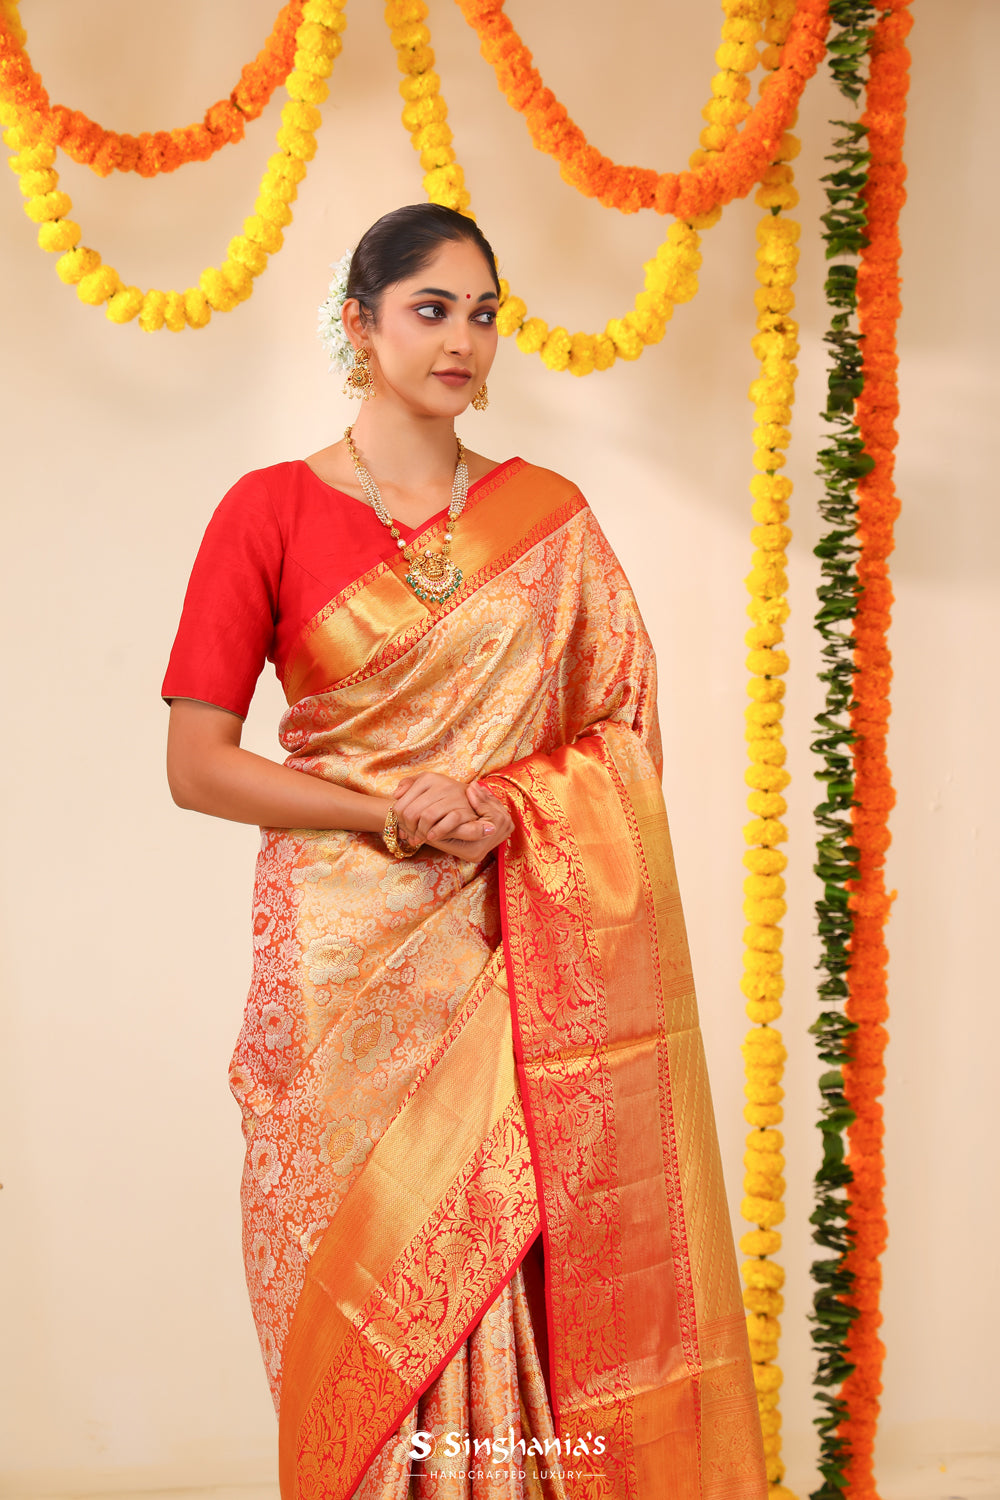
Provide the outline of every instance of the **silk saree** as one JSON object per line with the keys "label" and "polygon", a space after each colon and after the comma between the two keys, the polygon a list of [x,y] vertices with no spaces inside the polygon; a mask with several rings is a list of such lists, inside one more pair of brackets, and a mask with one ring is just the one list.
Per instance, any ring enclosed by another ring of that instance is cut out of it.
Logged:
{"label": "silk saree", "polygon": [[251,1302],[278,1414],[282,1500],[432,1500],[433,1496],[562,1500],[763,1500],[767,1490],[753,1378],[681,908],[660,787],[654,656],[632,593],[587,504],[569,481],[514,459],[478,485],[455,534],[464,583],[444,605],[424,605],[405,584],[401,558],[379,564],[338,594],[304,629],[284,668],[286,764],[362,792],[390,796],[403,776],[425,768],[484,783],[509,805],[515,828],[497,854],[474,866],[428,848],[397,863],[376,836],[342,831],[263,830],[254,898],[254,975],[230,1075],[248,1138],[243,1186],[244,1248]]}

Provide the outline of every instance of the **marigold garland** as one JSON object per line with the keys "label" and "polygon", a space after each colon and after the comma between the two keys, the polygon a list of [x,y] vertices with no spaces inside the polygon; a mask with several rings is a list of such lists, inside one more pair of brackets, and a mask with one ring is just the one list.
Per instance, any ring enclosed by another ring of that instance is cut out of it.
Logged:
{"label": "marigold garland", "polygon": [[[771,1497],[784,1497],[779,1392],[782,1377],[777,1362],[784,1269],[769,1258],[782,1246],[777,1226],[784,1218],[783,1136],[776,1128],[783,1116],[781,1083],[786,1052],[780,1031],[772,1024],[780,1017],[783,988],[781,943],[787,857],[776,847],[786,840],[784,791],[790,781],[782,735],[784,676],[790,663],[782,645],[788,615],[786,557],[791,482],[779,472],[785,463],[797,371],[798,326],[792,317],[800,225],[781,213],[798,202],[790,166],[781,162],[780,179],[761,186],[756,200],[766,211],[757,228],[757,331],[752,344],[761,368],[750,389],[755,418],[753,463],[758,472],[751,484],[754,553],[748,578],[750,630],[746,633],[749,704],[744,712],[750,763],[744,778],[751,789],[747,804],[755,819],[745,826],[745,913],[743,989],[752,1026],[742,1046],[746,1075],[744,1116],[752,1128],[746,1139],[743,1218],[758,1227],[741,1236],[740,1247],[750,1258],[742,1265],[749,1333]],[[794,0],[774,0],[767,29],[772,61],[794,15]]]}
{"label": "marigold garland", "polygon": [[[591,145],[532,65],[532,56],[504,12],[504,0],[458,0],[459,7],[480,38],[482,55],[494,67],[499,87],[513,108],[524,116],[535,147],[559,161],[562,178],[582,193],[627,214],[644,208],[690,221],[750,192],[775,157],[775,152],[798,105],[804,86],[822,59],[827,28],[827,0],[796,0],[780,57],[775,53],[766,61],[774,69],[770,87],[752,110],[719,105],[713,117],[719,135],[711,143],[712,159],[692,163],[693,170],[678,174],[615,164]],[[754,0],[729,0],[717,62],[723,74],[750,72],[757,64],[756,46],[761,8]],[[746,123],[738,134],[728,127],[745,119]]]}
{"label": "marigold garland", "polygon": [[[610,367],[617,358],[636,360],[648,345],[659,342],[676,305],[691,300],[697,291],[696,273],[701,263],[698,229],[715,223],[722,209],[716,206],[707,214],[673,225],[653,259],[645,263],[645,286],[624,318],[610,320],[602,334],[570,333],[563,327],[551,329],[544,319],[529,316],[526,304],[501,280],[502,300],[496,327],[503,336],[515,335],[521,352],[539,354],[547,367],[581,376]],[[424,0],[389,0],[385,14],[404,79],[400,87],[405,102],[403,121],[425,169],[424,185],[430,199],[468,213],[469,201],[462,169],[455,155],[426,23],[428,11]],[[741,19],[748,40],[738,48],[725,42],[717,55],[721,70],[713,82],[713,97],[702,113],[709,122],[701,137],[702,147],[690,159],[696,169],[707,168],[735,136],[749,87],[747,75],[757,64],[757,43],[762,35],[760,19],[767,14],[767,0],[723,0],[726,21]],[[785,134],[775,149],[776,162],[761,175],[764,186],[780,203],[789,170],[783,163],[797,152],[798,143]]]}
{"label": "marigold garland", "polygon": [[402,120],[425,171],[423,186],[431,201],[464,213],[469,213],[470,197],[465,186],[463,169],[458,162],[452,145],[453,137],[447,119],[447,106],[440,92],[440,77],[433,71],[435,58],[426,21],[428,10],[422,0],[388,0],[384,12],[400,70],[405,75],[399,86],[404,102]]}
{"label": "marigold garland", "polygon": [[26,43],[26,34],[20,20],[18,8],[18,0],[0,0],[0,21],[4,22],[10,30],[17,46],[23,48]]}
{"label": "marigold garland", "polygon": [[134,171],[146,178],[172,171],[189,162],[206,160],[224,146],[243,139],[246,122],[258,118],[278,85],[284,83],[292,67],[298,29],[302,22],[303,0],[289,0],[279,14],[268,39],[254,61],[243,68],[240,79],[228,97],[215,103],[206,111],[202,123],[166,131],[144,132],[137,136],[104,129],[84,113],[50,103],[49,96],[28,58],[15,4],[10,1],[0,9],[0,99],[30,113],[40,127],[40,141],[63,149],[71,158],[105,177],[114,171]]}
{"label": "marigold garland", "polygon": [[[212,120],[205,138],[183,132],[152,137],[118,137],[51,105],[27,58],[15,0],[0,0],[0,13],[9,17],[0,37],[0,83],[7,79],[7,102],[0,103],[0,122],[14,127],[5,137],[13,149],[29,216],[40,225],[38,242],[45,250],[63,252],[58,273],[77,288],[82,300],[107,306],[108,318],[121,323],[138,315],[142,328],[205,326],[213,310],[227,310],[252,292],[252,281],[277,247],[307,161],[315,149],[314,133],[332,61],[320,22],[309,31],[308,9],[295,35],[294,69],[285,82],[293,101],[282,114],[287,137],[278,136],[285,155],[272,158],[252,217],[221,267],[206,269],[197,288],[173,294],[126,287],[93,249],[78,248],[80,229],[67,218],[72,206],[54,171],[55,142],[103,172],[131,166],[150,175],[192,159],[227,130],[237,129],[230,112]],[[780,161],[792,152],[788,137],[769,139],[760,122],[781,122],[782,92],[800,90],[821,55],[827,0],[796,0],[795,19],[803,24],[783,56],[772,39],[768,64],[774,70],[767,98],[750,112],[747,74],[756,64],[759,21],[767,0],[724,0],[725,22],[712,98],[703,113],[708,123],[673,206],[683,205],[686,221],[675,224],[654,257],[645,264],[645,285],[630,311],[597,334],[573,333],[528,316],[526,305],[506,286],[497,326],[525,352],[539,352],[548,367],[581,375],[609,367],[616,358],[637,359],[647,345],[660,341],[676,305],[695,296],[700,258],[698,229],[714,223],[726,198],[717,164],[725,154],[729,169],[746,156],[753,139],[756,163],[741,192],[758,177],[781,198],[788,170]],[[453,147],[421,0],[390,0],[386,12],[403,73],[404,119],[425,169],[425,188],[432,199],[468,212],[469,199]],[[757,123],[735,145],[739,123],[750,114]],[[270,39],[276,41],[292,6],[286,5]],[[762,174],[762,141],[775,160]]]}
{"label": "marigold garland", "polygon": [[326,79],[341,48],[345,0],[305,0],[294,55],[294,69],[284,83],[289,96],[277,135],[279,151],[271,157],[260,186],[254,214],[244,221],[244,232],[230,241],[226,261],[203,272],[196,287],[167,292],[124,285],[115,268],[103,264],[99,252],[79,245],[81,228],[67,217],[73,208],[69,196],[60,190],[54,165],[55,147],[41,139],[41,128],[29,110],[19,105],[0,104],[0,122],[8,126],[3,139],[15,153],[9,164],[19,177],[27,215],[39,225],[38,243],[44,250],[62,255],[55,269],[64,282],[76,285],[79,299],[94,306],[107,302],[106,316],[119,324],[137,317],[143,330],[199,328],[208,324],[213,310],[228,311],[252,294],[253,279],[265,270],[269,256],[282,247],[282,230],[292,219],[291,207],[316,147],[315,132],[322,120],[316,104],[327,96]]}
{"label": "marigold garland", "polygon": [[887,823],[895,798],[886,751],[892,670],[888,638],[893,596],[887,560],[894,546],[893,527],[900,508],[894,485],[895,419],[898,413],[896,326],[901,309],[899,215],[906,196],[903,155],[910,58],[905,41],[913,24],[908,0],[883,0],[872,37],[865,113],[870,159],[865,196],[869,237],[858,270],[858,319],[863,342],[863,388],[857,403],[857,422],[873,467],[858,483],[858,576],[863,587],[855,620],[855,699],[851,713],[856,804],[852,814],[852,838],[859,855],[850,898],[854,920],[848,975],[847,1015],[855,1025],[844,1070],[844,1091],[855,1117],[848,1129],[849,1221],[854,1244],[847,1255],[857,1316],[848,1332],[848,1350],[854,1367],[843,1385],[846,1416],[839,1431],[850,1453],[844,1474],[852,1500],[877,1500],[873,1465],[884,1347],[877,1333],[880,1325],[881,1255],[887,1241],[883,1131],[884,1050],[888,1039],[887,960],[884,930],[896,892],[885,890],[884,863],[891,836]]}

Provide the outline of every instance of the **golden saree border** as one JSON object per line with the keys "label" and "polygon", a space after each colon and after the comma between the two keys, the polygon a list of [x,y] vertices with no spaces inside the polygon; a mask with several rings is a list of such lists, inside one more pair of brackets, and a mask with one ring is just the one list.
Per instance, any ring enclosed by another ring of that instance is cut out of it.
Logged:
{"label": "golden saree border", "polygon": [[288,1338],[280,1408],[279,1469],[282,1500],[337,1500],[350,1495],[378,1452],[507,1283],[539,1229],[534,1177],[515,1074],[509,1001],[502,955],[499,949],[487,965],[449,1046],[380,1139],[311,1258]]}
{"label": "golden saree border", "polygon": [[[445,603],[435,604],[420,599],[404,581],[409,564],[399,555],[378,565],[335,597],[308,623],[289,654],[282,673],[285,697],[290,706],[335,686],[347,686],[361,674],[376,671],[399,656],[486,583],[587,504],[574,484],[558,475],[515,458],[485,478],[461,519],[459,561],[464,577],[462,585]],[[420,534],[420,540],[440,539],[446,522],[440,520]]]}
{"label": "golden saree border", "polygon": [[671,1188],[682,1201],[698,1351],[702,1491],[715,1500],[742,1500],[767,1492],[765,1460],[743,1300],[695,994],[689,948],[660,779],[636,737],[609,725],[600,735],[608,774],[617,786],[621,806],[643,859],[647,909],[656,942],[668,1065],[666,1105],[672,1129]]}
{"label": "golden saree border", "polygon": [[[700,1044],[688,953],[658,777],[639,737],[619,726],[606,725],[548,756],[536,755],[487,779],[503,783],[516,827],[501,856],[501,906],[518,1071],[537,1178],[546,1252],[551,1377],[558,1432],[575,1443],[605,1438],[584,1494],[611,1500],[763,1500],[767,1490],[756,1398],[721,1174],[708,1172],[715,1201],[692,1205],[691,1162],[719,1156],[711,1111],[696,1106],[710,1097]],[[710,1306],[697,1279],[717,1256],[733,1274],[716,1278]]]}

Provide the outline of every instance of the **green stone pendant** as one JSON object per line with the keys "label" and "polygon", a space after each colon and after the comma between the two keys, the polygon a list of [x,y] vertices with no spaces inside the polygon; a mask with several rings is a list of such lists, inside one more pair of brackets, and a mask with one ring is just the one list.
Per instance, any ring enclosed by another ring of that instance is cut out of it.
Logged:
{"label": "green stone pendant", "polygon": [[448,599],[460,586],[463,580],[463,573],[452,562],[447,553],[427,551],[411,561],[405,580],[419,598],[428,602],[441,603]]}

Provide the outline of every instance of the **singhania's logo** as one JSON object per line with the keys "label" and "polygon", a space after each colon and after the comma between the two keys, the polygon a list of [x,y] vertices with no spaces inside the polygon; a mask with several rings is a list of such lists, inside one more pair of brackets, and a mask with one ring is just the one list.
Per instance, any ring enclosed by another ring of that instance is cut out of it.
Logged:
{"label": "singhania's logo", "polygon": [[555,1437],[547,1440],[516,1438],[511,1427],[507,1435],[499,1439],[488,1437],[478,1438],[452,1430],[437,1438],[432,1432],[420,1430],[414,1433],[408,1457],[410,1461],[426,1459],[434,1455],[447,1458],[470,1457],[490,1463],[503,1463],[533,1455],[547,1460],[600,1455],[606,1450],[605,1436],[587,1431],[586,1436],[575,1439]]}

